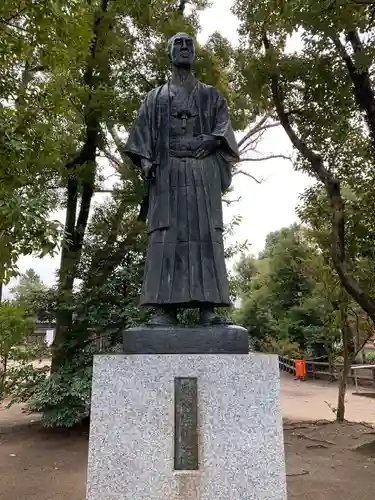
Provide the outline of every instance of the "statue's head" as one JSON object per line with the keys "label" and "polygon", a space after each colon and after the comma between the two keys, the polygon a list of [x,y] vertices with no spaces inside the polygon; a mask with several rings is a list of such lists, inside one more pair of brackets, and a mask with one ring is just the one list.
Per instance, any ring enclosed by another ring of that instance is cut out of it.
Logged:
{"label": "statue's head", "polygon": [[191,36],[185,33],[177,33],[169,39],[168,44],[168,54],[172,65],[191,68],[193,66],[195,59],[195,45],[193,40]]}

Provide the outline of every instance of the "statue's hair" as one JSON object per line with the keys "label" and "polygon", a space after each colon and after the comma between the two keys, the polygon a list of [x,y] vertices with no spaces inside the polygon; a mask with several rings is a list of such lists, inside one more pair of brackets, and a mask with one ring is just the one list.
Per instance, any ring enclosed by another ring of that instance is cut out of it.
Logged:
{"label": "statue's hair", "polygon": [[172,50],[173,44],[175,39],[178,38],[182,37],[189,38],[194,42],[193,38],[188,34],[183,32],[178,32],[169,39],[167,45],[167,51],[170,61],[172,58]]}

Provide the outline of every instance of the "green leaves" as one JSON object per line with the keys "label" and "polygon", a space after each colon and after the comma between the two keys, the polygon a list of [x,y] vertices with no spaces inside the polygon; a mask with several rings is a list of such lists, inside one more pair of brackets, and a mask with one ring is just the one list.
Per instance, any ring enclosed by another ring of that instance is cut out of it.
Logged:
{"label": "green leaves", "polygon": [[48,213],[49,203],[44,199],[42,194],[39,198],[37,190],[35,190],[32,196],[29,190],[17,190],[10,193],[4,193],[4,196],[0,202],[0,281],[7,282],[12,275],[16,274],[17,270],[16,265],[18,259],[21,254],[25,255],[39,253],[40,255],[51,254],[55,253],[56,245],[62,233],[61,225],[58,221],[48,220]]}
{"label": "green leaves", "polygon": [[48,427],[72,427],[80,422],[89,416],[90,410],[92,366],[92,350],[87,350],[82,352],[76,352],[76,354],[70,361],[70,363],[65,364],[56,372],[39,384],[28,405],[29,412],[43,412],[42,419],[42,424]]}
{"label": "green leaves", "polygon": [[25,317],[25,311],[20,307],[9,302],[2,302],[0,305],[0,356],[4,357],[8,357],[13,347],[23,343],[26,338],[26,336],[30,334],[34,326],[33,322],[26,318]]}
{"label": "green leaves", "polygon": [[269,234],[266,240],[265,249],[257,260],[245,256],[237,267],[238,278],[242,283],[242,303],[238,318],[249,330],[250,335],[260,348],[273,351],[278,347],[280,354],[296,349],[310,355],[320,355],[331,348],[332,344],[330,335],[335,330],[329,327],[329,316],[332,310],[329,293],[322,293],[323,277],[312,273],[317,271],[322,264],[322,259],[318,251],[307,241],[305,231],[301,227],[294,225]]}
{"label": "green leaves", "polygon": [[2,302],[0,305],[0,401],[7,399],[12,403],[19,402],[25,402],[33,393],[36,387],[45,376],[48,369],[34,367],[32,363],[43,350],[38,347],[32,347],[27,344],[27,339],[34,327],[34,322],[26,316],[26,312],[22,307],[10,302]]}

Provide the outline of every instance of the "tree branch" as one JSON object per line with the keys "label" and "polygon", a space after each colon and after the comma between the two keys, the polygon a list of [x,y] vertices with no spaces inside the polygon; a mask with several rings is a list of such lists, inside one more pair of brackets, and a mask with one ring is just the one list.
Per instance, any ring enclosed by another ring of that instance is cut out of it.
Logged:
{"label": "tree branch", "polygon": [[114,164],[117,168],[121,168],[123,166],[122,162],[115,157],[108,149],[104,149],[103,147],[102,151],[106,158]]}
{"label": "tree branch", "polygon": [[353,356],[353,359],[355,359],[359,353],[360,353],[367,343],[372,336],[373,334],[372,330],[371,332],[369,332],[365,339],[362,342],[356,349]]}
{"label": "tree branch", "polygon": [[240,201],[241,201],[242,197],[241,196],[236,199],[232,200],[231,200],[224,198],[223,199],[223,203],[227,205],[228,206],[229,206],[234,203],[236,203]]}
{"label": "tree branch", "polygon": [[27,5],[22,8],[19,5],[18,9],[8,17],[6,18],[0,18],[0,24],[8,24],[17,17],[21,15],[29,6],[30,5]]}
{"label": "tree branch", "polygon": [[245,171],[241,170],[236,170],[233,172],[233,176],[240,174],[248,177],[255,181],[256,183],[260,184],[265,180],[263,179],[259,180],[251,174]]}
{"label": "tree branch", "polygon": [[[348,73],[354,87],[354,96],[357,104],[361,111],[365,112],[366,121],[370,134],[372,143],[373,153],[375,156],[375,96],[372,86],[369,67],[363,67],[362,65],[360,71],[357,67],[355,61],[351,58],[346,49],[338,37],[330,37],[347,68]],[[347,32],[347,39],[351,44],[355,55],[361,54],[363,51],[363,46],[358,33],[355,29]]]}
{"label": "tree branch", "polygon": [[39,72],[46,71],[48,68],[44,65],[40,65],[42,64],[34,66],[29,69],[30,72]]}
{"label": "tree branch", "polygon": [[375,1],[373,0],[350,0],[354,3],[360,5],[375,5]]}
{"label": "tree branch", "polygon": [[143,73],[137,69],[136,70],[137,74],[140,76],[149,87],[151,89],[153,89],[154,85],[143,75]]}
{"label": "tree branch", "polygon": [[258,133],[266,130],[280,125],[280,123],[279,122],[275,123],[266,123],[271,117],[272,116],[268,114],[263,117],[262,117],[260,121],[251,128],[238,143],[238,147],[240,148],[253,136]]}
{"label": "tree branch", "polygon": [[108,122],[107,127],[115,145],[119,154],[121,157],[123,163],[128,164],[129,160],[127,156],[124,151],[124,145],[117,132],[115,127],[113,123],[109,123]]}
{"label": "tree branch", "polygon": [[252,136],[265,124],[269,117],[269,115],[265,115],[265,116],[261,118],[261,119],[258,123],[254,125],[254,127],[250,129],[238,143],[238,146],[239,148]]}
{"label": "tree branch", "polygon": [[183,16],[184,14],[185,8],[187,3],[189,3],[189,0],[179,0],[179,4],[177,8],[177,12],[181,15]]}
{"label": "tree branch", "polygon": [[272,159],[278,159],[278,158],[286,160],[292,161],[292,157],[281,154],[271,155],[273,154],[266,156],[258,158],[241,158],[240,163],[245,162],[251,162],[266,161]]}
{"label": "tree branch", "polygon": [[21,26],[19,26],[10,22],[4,23],[2,23],[0,20],[0,25],[3,24],[6,24],[7,26],[23,32],[26,33],[29,31],[25,28]]}

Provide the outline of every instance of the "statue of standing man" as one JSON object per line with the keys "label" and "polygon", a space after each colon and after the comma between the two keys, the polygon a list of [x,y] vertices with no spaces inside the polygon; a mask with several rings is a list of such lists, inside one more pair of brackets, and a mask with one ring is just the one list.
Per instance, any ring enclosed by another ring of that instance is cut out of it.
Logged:
{"label": "statue of standing man", "polygon": [[228,280],[225,266],[223,236],[222,193],[228,189],[231,183],[231,166],[240,159],[237,144],[230,122],[226,100],[214,87],[199,82],[192,72],[195,59],[195,47],[192,37],[180,32],[168,41],[168,52],[172,67],[172,76],[169,82],[149,92],[142,105],[124,150],[134,163],[141,168],[143,175],[149,186],[148,231],[148,248],[141,300],[141,305],[154,307],[157,311],[149,324],[164,326],[176,324],[176,313],[178,308],[200,308],[200,324],[207,325],[227,323],[225,319],[215,314],[214,308],[230,306]]}

